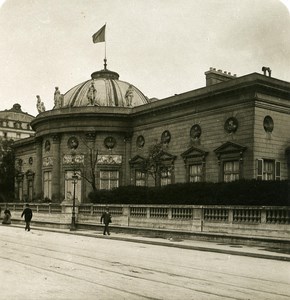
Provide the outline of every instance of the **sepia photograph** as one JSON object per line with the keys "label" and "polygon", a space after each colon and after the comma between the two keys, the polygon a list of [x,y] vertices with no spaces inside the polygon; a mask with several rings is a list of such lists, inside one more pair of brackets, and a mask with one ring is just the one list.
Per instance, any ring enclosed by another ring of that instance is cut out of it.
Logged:
{"label": "sepia photograph", "polygon": [[141,299],[188,300],[285,300],[290,298],[290,32],[290,0],[0,0],[0,280],[1,286],[0,299],[20,300],[137,300]]}

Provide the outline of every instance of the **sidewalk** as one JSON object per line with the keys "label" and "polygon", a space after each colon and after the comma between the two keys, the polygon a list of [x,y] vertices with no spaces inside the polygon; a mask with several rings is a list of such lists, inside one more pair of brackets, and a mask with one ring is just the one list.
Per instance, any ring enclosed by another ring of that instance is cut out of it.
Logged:
{"label": "sidewalk", "polygon": [[[175,238],[171,238],[167,239],[163,238],[150,237],[139,235],[126,233],[112,232],[110,236],[104,236],[101,230],[96,231],[79,229],[75,231],[71,231],[68,229],[63,229],[43,227],[38,227],[32,226],[32,230],[47,231],[65,234],[71,234],[80,236],[84,236],[102,239],[109,239],[130,242],[148,244],[160,246],[172,247],[191,250],[203,251],[242,256],[275,260],[286,261],[290,262],[290,249],[288,250],[273,247],[255,246],[250,246],[226,243],[220,243],[204,241],[190,240]],[[10,227],[24,228],[23,225],[11,224]]]}

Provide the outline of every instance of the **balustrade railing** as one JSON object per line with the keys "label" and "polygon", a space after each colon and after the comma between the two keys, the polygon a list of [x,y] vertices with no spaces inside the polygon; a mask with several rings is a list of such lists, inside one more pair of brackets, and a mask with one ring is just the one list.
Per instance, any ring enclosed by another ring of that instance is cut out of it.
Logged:
{"label": "balustrade railing", "polygon": [[243,209],[233,209],[233,222],[240,223],[261,223],[261,210],[259,209],[252,209],[247,208]]}
{"label": "balustrade railing", "polygon": [[[52,204],[40,204],[32,203],[31,202],[30,207],[35,213],[56,213],[54,214],[61,213],[62,211],[62,206],[59,204],[54,203]],[[23,211],[24,207],[25,209],[25,204],[21,203],[5,203],[4,206],[5,208],[9,208],[11,210],[9,211],[19,212]]]}
{"label": "balustrade railing", "polygon": [[159,218],[161,219],[168,218],[168,208],[152,207],[150,207],[150,217],[153,218]]}
{"label": "balustrade railing", "polygon": [[172,219],[186,219],[184,220],[192,219],[193,217],[193,209],[191,208],[172,208]]}
{"label": "balustrade railing", "polygon": [[[213,222],[213,223],[256,224],[278,224],[276,225],[290,224],[290,207],[263,207],[219,206],[172,206],[132,205],[109,205],[109,210],[112,216],[130,216],[131,218],[164,219],[175,221],[182,220],[182,221],[199,220],[203,221],[203,224]],[[31,203],[30,206],[33,212],[45,214],[59,214],[66,213],[61,204],[53,203],[48,204],[42,203]],[[82,204],[78,206],[78,214],[85,216],[99,216],[105,211],[106,207],[105,205],[88,204]],[[25,208],[25,203],[3,203],[1,206],[3,211],[7,207],[12,212],[18,213],[16,215]]]}
{"label": "balustrade railing", "polygon": [[203,219],[206,221],[226,222],[228,222],[229,218],[229,209],[219,208],[204,208],[204,212]]}
{"label": "balustrade railing", "polygon": [[79,208],[78,213],[79,211],[79,214],[89,215],[94,213],[94,211],[92,205],[80,205]]}
{"label": "balustrade railing", "polygon": [[290,209],[283,210],[281,209],[274,209],[270,210],[266,210],[266,223],[275,224],[290,224]]}
{"label": "balustrade railing", "polygon": [[134,217],[138,217],[142,218],[147,217],[147,208],[145,207],[130,207],[130,216]]}

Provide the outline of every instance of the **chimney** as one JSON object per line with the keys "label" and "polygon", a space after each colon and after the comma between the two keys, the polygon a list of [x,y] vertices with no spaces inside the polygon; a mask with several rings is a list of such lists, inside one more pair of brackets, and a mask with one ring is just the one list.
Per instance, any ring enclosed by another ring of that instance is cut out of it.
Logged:
{"label": "chimney", "polygon": [[219,69],[220,70],[216,70],[216,68],[212,68],[212,66],[209,71],[205,72],[206,78],[206,86],[214,85],[215,84],[233,79],[237,77],[236,74],[232,75],[231,76],[231,72],[223,71]]}

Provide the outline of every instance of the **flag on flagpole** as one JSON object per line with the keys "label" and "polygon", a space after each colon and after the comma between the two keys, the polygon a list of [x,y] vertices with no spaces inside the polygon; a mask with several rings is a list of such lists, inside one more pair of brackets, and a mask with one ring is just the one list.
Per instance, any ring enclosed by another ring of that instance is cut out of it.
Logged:
{"label": "flag on flagpole", "polygon": [[105,34],[106,24],[92,36],[93,40],[93,43],[105,42]]}

